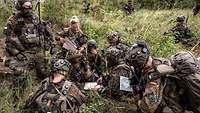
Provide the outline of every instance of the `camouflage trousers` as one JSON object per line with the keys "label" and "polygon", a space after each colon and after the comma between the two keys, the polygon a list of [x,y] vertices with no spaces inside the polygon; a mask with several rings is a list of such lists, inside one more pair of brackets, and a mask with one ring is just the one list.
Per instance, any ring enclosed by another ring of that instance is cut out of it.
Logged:
{"label": "camouflage trousers", "polygon": [[6,62],[6,66],[13,70],[13,75],[14,75],[12,79],[13,85],[12,89],[13,87],[14,98],[19,98],[23,93],[27,86],[29,82],[34,76],[31,75],[36,75],[37,79],[41,80],[47,76],[49,75],[49,70],[48,61],[49,60],[45,59],[44,55],[41,50],[41,52],[36,53],[26,52],[22,53],[23,58],[19,58],[15,57],[9,58]]}
{"label": "camouflage trousers", "polygon": [[11,58],[6,61],[6,65],[11,69],[13,70],[15,75],[23,75],[27,73],[27,72],[31,70],[35,70],[36,72],[36,76],[40,79],[42,80],[43,79],[47,77],[48,74],[49,76],[49,68],[50,68],[48,64],[48,60],[45,57],[43,51],[38,51],[40,52],[35,53],[37,52],[23,52],[20,58],[14,57]]}

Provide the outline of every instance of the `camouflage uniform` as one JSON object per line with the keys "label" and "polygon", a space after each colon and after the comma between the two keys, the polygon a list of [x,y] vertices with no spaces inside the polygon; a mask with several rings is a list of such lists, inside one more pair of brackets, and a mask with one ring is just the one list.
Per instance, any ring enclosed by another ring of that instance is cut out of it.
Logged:
{"label": "camouflage uniform", "polygon": [[82,32],[80,28],[77,28],[79,30],[75,31],[71,30],[74,29],[71,27],[75,24],[79,24],[77,25],[80,27],[79,23],[80,24],[79,20],[77,16],[72,16],[72,19],[71,17],[70,22],[71,26],[68,28],[64,28],[62,32],[57,33],[60,37],[64,38],[68,38],[77,48],[83,47],[82,46],[87,43],[87,36]]}
{"label": "camouflage uniform", "polygon": [[121,57],[122,58],[119,58],[124,60],[126,53],[128,51],[129,47],[126,45],[120,42],[120,36],[119,32],[113,31],[108,34],[107,39],[109,43],[109,47],[107,48],[111,47],[119,49],[121,52],[122,50],[121,56],[120,54]]}
{"label": "camouflage uniform", "polygon": [[186,110],[192,111],[195,113],[199,113],[200,111],[200,82],[199,73],[200,67],[199,67],[197,59],[189,52],[179,52],[172,56],[170,60],[173,68],[175,69],[175,74],[174,72],[171,76],[167,76],[167,83],[163,93],[166,106],[167,106],[172,109],[172,113],[183,113],[185,109]]}
{"label": "camouflage uniform", "polygon": [[[96,41],[92,39],[93,40],[89,40],[87,43],[86,58],[86,59],[88,62],[91,68],[91,71],[97,74],[98,78],[101,76],[102,72],[102,58],[100,54],[99,54],[97,49],[97,45]],[[96,50],[96,53],[93,53],[93,50]]]}
{"label": "camouflage uniform", "polygon": [[90,5],[89,1],[88,0],[84,0],[83,3],[83,9],[82,7],[83,13],[89,13]]}
{"label": "camouflage uniform", "polygon": [[[165,81],[162,78],[162,73],[158,71],[158,66],[163,65],[169,65],[169,61],[164,59],[157,59],[153,58],[153,60],[150,56],[150,51],[147,44],[145,42],[141,41],[137,41],[130,49],[127,54],[127,61],[129,65],[134,67],[136,76],[131,79],[134,79],[132,83],[134,94],[139,94],[140,99],[138,102],[138,106],[140,111],[146,113],[154,113],[160,107],[158,107],[160,104],[163,97],[162,95]],[[162,112],[157,112],[160,113]]]}
{"label": "camouflage uniform", "polygon": [[[51,46],[52,38],[48,28],[50,28],[44,22],[40,23],[39,24],[38,17],[31,12],[32,8],[32,3],[27,0],[18,0],[16,7],[19,10],[9,18],[7,23],[4,29],[4,33],[6,37],[5,42],[5,47],[6,51],[8,54],[5,64],[7,66],[14,71],[14,74],[16,78],[13,78],[13,84],[15,84],[15,89],[19,84],[19,87],[24,87],[22,88],[20,89],[24,89],[26,78],[31,73],[27,73],[32,70],[36,71],[38,78],[43,79],[48,73],[47,68],[48,70],[47,60],[45,57],[44,51],[48,50]],[[20,75],[26,75],[26,76],[18,76]]]}
{"label": "camouflage uniform", "polygon": [[[47,78],[41,82],[41,85],[34,95],[27,101],[26,106],[26,107],[33,108],[40,108],[36,110],[39,111],[43,113],[51,112],[52,113],[79,113],[79,108],[86,100],[86,98],[84,94],[71,82],[65,79],[60,80],[58,83],[54,83],[53,81],[54,77],[54,75],[48,78]],[[62,59],[58,59],[53,65],[53,74],[58,73],[59,73],[63,76],[67,76],[70,68],[70,63],[66,60]]]}
{"label": "camouflage uniform", "polygon": [[63,31],[58,33],[58,35],[64,38],[69,38],[77,47],[78,48],[84,45],[85,43],[86,45],[87,40],[86,35],[84,35],[81,31],[79,32],[75,32],[77,33],[72,32],[70,28],[65,28]]}
{"label": "camouflage uniform", "polygon": [[[81,83],[90,82],[96,82],[100,77],[102,73],[101,67],[101,58],[99,54],[98,53],[93,53],[93,49],[97,52],[97,44],[95,40],[89,40],[86,45],[87,45],[86,48],[82,54],[83,55],[76,58],[75,58],[70,58],[70,62],[71,62],[73,67],[71,71],[70,81],[71,80],[75,82]],[[73,55],[71,56],[73,57]]]}
{"label": "camouflage uniform", "polygon": [[[9,18],[5,28],[4,32],[6,36],[6,42],[5,40],[6,47],[5,47],[8,54],[9,54],[9,58],[7,60],[7,65],[17,73],[21,73],[26,70],[26,66],[28,68],[35,68],[38,73],[38,76],[43,77],[44,77],[46,73],[45,71],[47,61],[46,60],[44,54],[44,50],[48,50],[49,49],[51,45],[52,39],[50,32],[48,30],[48,26],[44,23],[39,24],[39,22],[37,16],[32,13],[28,15],[23,14],[22,8],[18,14],[13,15]],[[20,4],[26,3],[25,0]]]}
{"label": "camouflage uniform", "polygon": [[189,28],[188,28],[186,23],[183,21],[185,21],[185,17],[183,16],[178,16],[176,20],[177,20],[177,25],[170,30],[171,31],[173,32],[175,37],[175,41],[176,43],[180,42],[184,44],[186,44],[192,37],[192,33]]}
{"label": "camouflage uniform", "polygon": [[200,1],[198,0],[196,0],[195,6],[193,8],[193,14],[194,16],[198,14],[200,10]]}
{"label": "camouflage uniform", "polygon": [[135,10],[131,0],[129,0],[127,4],[126,3],[124,7],[123,7],[126,12],[127,15],[133,14],[131,13],[135,11],[133,10]]}
{"label": "camouflage uniform", "polygon": [[129,95],[133,94],[125,91],[120,91],[120,76],[125,76],[123,77],[131,78],[133,73],[133,72],[132,68],[125,64],[125,63],[121,58],[121,56],[122,54],[124,52],[114,47],[109,47],[105,52],[105,56],[107,68],[106,75],[105,74],[102,78],[102,83],[105,89],[104,89],[106,94],[110,97],[118,100],[123,96],[125,96],[131,94]]}

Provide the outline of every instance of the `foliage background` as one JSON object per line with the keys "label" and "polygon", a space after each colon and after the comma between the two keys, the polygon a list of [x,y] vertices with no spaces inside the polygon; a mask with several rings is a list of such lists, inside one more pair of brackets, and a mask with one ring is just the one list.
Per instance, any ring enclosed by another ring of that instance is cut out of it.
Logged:
{"label": "foliage background", "polygon": [[[195,1],[185,0],[135,0],[133,1],[137,11],[133,14],[128,16],[124,13],[122,9],[122,5],[128,1],[126,0],[90,0],[90,11],[87,15],[82,13],[82,0],[47,0],[42,4],[41,11],[42,15],[42,19],[43,19],[52,23],[52,28],[54,32],[60,31],[63,28],[68,26],[68,22],[70,17],[77,14],[81,21],[81,26],[83,31],[87,34],[89,38],[97,40],[99,48],[102,49],[106,46],[106,33],[115,30],[121,32],[122,40],[130,45],[137,39],[141,39],[145,40],[149,43],[151,50],[151,54],[156,57],[168,57],[173,54],[177,51],[182,50],[190,50],[196,43],[196,41],[200,39],[200,30],[199,32],[200,24],[200,16],[192,17],[192,8]],[[20,106],[22,106],[24,101],[32,91],[38,83],[33,76],[28,78],[28,86],[26,90],[27,93],[23,96],[17,104],[14,104],[11,87],[12,86],[11,81],[14,78],[10,76],[0,75],[0,113],[21,113]],[[187,46],[180,44],[175,44],[172,36],[165,36],[162,34],[175,25],[175,18],[180,15],[184,15],[189,17],[188,25],[194,33],[194,39],[196,40],[191,43],[192,46]],[[117,106],[121,105],[117,103],[117,105],[114,102],[99,96],[93,96],[97,94],[89,93],[91,100],[87,105],[83,105],[82,110],[85,113],[100,113],[104,112],[115,113],[122,113],[125,111],[117,109]],[[3,28],[6,22],[9,17],[13,12],[14,8],[12,0],[6,0],[6,4],[3,0],[1,0],[0,9],[0,39],[4,39],[3,32]],[[127,108],[134,108],[131,103]],[[198,56],[200,52],[197,50],[195,54]],[[133,113],[134,109],[130,112]]]}

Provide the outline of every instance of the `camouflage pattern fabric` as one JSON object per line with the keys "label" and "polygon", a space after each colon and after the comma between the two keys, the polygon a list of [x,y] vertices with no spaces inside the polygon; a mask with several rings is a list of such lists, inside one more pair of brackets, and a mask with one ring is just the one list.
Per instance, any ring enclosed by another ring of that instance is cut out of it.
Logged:
{"label": "camouflage pattern fabric", "polygon": [[73,44],[74,42],[74,46],[75,44],[77,48],[78,48],[84,45],[85,43],[86,45],[87,39],[86,35],[82,33],[82,31],[77,32],[75,33],[71,31],[70,27],[68,28],[63,28],[65,29],[57,34],[63,38],[67,38],[72,41]]}
{"label": "camouflage pattern fabric", "polygon": [[192,33],[185,23],[178,23],[176,26],[171,29],[171,30],[174,34],[175,37],[175,41],[176,43],[181,42],[184,44],[188,42],[192,37]]}
{"label": "camouflage pattern fabric", "polygon": [[[168,79],[171,81],[175,81],[178,88],[174,91],[179,92],[179,93],[181,96],[186,98],[181,98],[180,101],[175,101],[179,103],[180,103],[181,107],[185,108],[183,109],[194,111],[192,112],[196,113],[200,112],[200,91],[200,82],[199,73],[200,67],[199,69],[198,61],[190,52],[186,52],[182,51],[177,53],[171,57],[171,63],[175,70],[175,72],[171,78]],[[176,98],[181,97],[179,96],[175,96]],[[176,78],[177,79],[172,79],[172,78]],[[171,98],[174,100],[176,99]],[[179,90],[182,89],[181,91]]]}
{"label": "camouflage pattern fabric", "polygon": [[[104,52],[105,52],[109,50],[110,49],[114,48],[120,51],[120,54],[115,57],[117,60],[116,62],[122,62],[120,61],[124,62],[125,61],[125,57],[127,52],[129,48],[128,46],[122,43],[118,43],[120,44],[110,46],[105,49]],[[106,55],[103,56],[106,57]],[[104,53],[104,54],[105,54],[106,53]],[[114,64],[114,63],[113,62],[113,64]]]}
{"label": "camouflage pattern fabric", "polygon": [[38,91],[32,96],[30,104],[36,103],[39,109],[37,110],[41,111],[40,110],[44,113],[48,112],[55,113],[79,113],[79,107],[86,101],[86,97],[85,96],[73,83],[66,80],[64,80],[58,83],[59,84],[54,84],[50,82],[52,80],[48,78],[41,82],[41,85]]}
{"label": "camouflage pattern fabric", "polygon": [[134,7],[131,0],[129,0],[127,4],[126,3],[124,7],[123,7],[126,12],[127,15],[133,14],[131,13],[134,12]]}
{"label": "camouflage pattern fabric", "polygon": [[193,15],[197,15],[199,13],[200,9],[200,1],[198,0],[196,0],[195,6],[193,8]]}
{"label": "camouflage pattern fabric", "polygon": [[200,105],[199,96],[200,92],[199,83],[199,71],[198,73],[199,68],[197,59],[190,53],[188,52],[179,52],[174,55],[170,58],[173,68],[175,69],[175,73],[166,77],[166,83],[163,92],[163,98],[161,104],[159,105],[159,109],[157,109],[156,113],[164,112],[175,113],[182,113],[186,110],[193,111],[194,113],[198,113],[199,111],[199,103]]}
{"label": "camouflage pattern fabric", "polygon": [[[163,96],[163,92],[165,85],[165,81],[157,70],[157,66],[163,64],[169,65],[169,61],[164,59],[153,59],[153,66],[144,70],[143,71],[139,84],[144,88],[140,89],[143,90],[142,97],[138,102],[139,108],[143,113],[152,113],[157,112],[159,108],[162,101],[164,97]],[[158,113],[162,112],[160,111],[158,112]]]}
{"label": "camouflage pattern fabric", "polygon": [[[131,92],[121,91],[120,90],[120,76],[122,76],[126,77],[131,78],[132,74],[132,70],[131,69],[128,65],[124,64],[120,64],[108,69],[108,75],[106,75],[107,77],[105,81],[109,81],[105,84],[103,84],[107,90],[106,92],[107,96],[111,97],[109,98],[113,98],[119,100],[121,100],[119,99],[123,96],[133,95],[132,94]],[[104,78],[103,81],[104,83]]]}
{"label": "camouflage pattern fabric", "polygon": [[[21,13],[16,13],[18,14],[13,15],[9,18],[6,26],[4,30],[4,32],[6,36],[6,43],[5,41],[6,47],[6,51],[9,55],[8,58],[6,65],[15,71],[19,70],[14,68],[24,68],[19,66],[27,64],[31,64],[27,66],[30,69],[35,68],[38,73],[37,75],[42,77],[43,79],[46,75],[46,70],[47,62],[44,54],[44,50],[49,50],[47,49],[51,46],[51,36],[50,32],[48,32],[47,28],[44,29],[44,33],[46,33],[46,39],[44,36],[40,36],[39,25],[38,18],[33,13],[31,16],[25,17],[21,16]],[[46,43],[44,45],[44,39]],[[16,64],[12,63],[16,61]],[[46,45],[46,44],[50,44],[50,45]]]}
{"label": "camouflage pattern fabric", "polygon": [[83,3],[83,8],[82,6],[83,13],[88,13],[90,8],[90,4],[88,0],[84,0]]}

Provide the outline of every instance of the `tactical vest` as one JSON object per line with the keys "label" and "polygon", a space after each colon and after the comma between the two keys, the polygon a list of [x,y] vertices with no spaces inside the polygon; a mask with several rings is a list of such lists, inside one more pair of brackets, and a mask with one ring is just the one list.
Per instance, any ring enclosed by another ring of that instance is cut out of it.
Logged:
{"label": "tactical vest", "polygon": [[17,17],[16,15],[16,23],[14,27],[14,32],[17,36],[22,45],[24,46],[25,50],[35,51],[40,48],[41,48],[41,42],[39,36],[38,25],[38,21],[36,17],[34,16],[25,18],[18,15]]}
{"label": "tactical vest", "polygon": [[186,25],[177,25],[174,31],[176,39],[176,40],[183,41],[192,37],[191,31],[190,31]]}
{"label": "tactical vest", "polygon": [[144,71],[142,76],[141,77],[140,85],[144,87],[143,95],[141,99],[138,103],[140,110],[145,113],[154,113],[158,107],[161,102],[162,98],[163,99],[162,95],[165,84],[165,81],[161,79],[161,76],[159,76],[159,72],[157,70],[157,66],[163,64],[169,65],[169,61],[164,59],[153,59],[153,66],[150,68]]}
{"label": "tactical vest", "polygon": [[121,91],[120,90],[120,76],[125,76],[123,77],[131,78],[132,74],[132,70],[131,69],[128,65],[124,64],[121,64],[113,68],[108,70],[109,77],[107,88],[108,86],[108,92],[110,93],[109,95],[113,98],[114,98],[118,99],[124,95],[127,95],[131,92]]}
{"label": "tactical vest", "polygon": [[41,110],[44,112],[61,113],[78,113],[79,111],[79,106],[82,105],[86,98],[84,94],[82,94],[80,90],[71,82],[67,81],[62,81],[58,87],[51,83],[49,83],[48,79],[47,79],[44,84],[44,88],[46,91],[39,96],[38,97],[36,100],[36,102]]}

